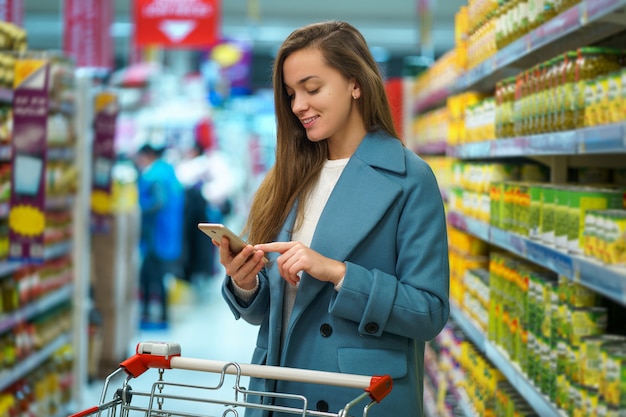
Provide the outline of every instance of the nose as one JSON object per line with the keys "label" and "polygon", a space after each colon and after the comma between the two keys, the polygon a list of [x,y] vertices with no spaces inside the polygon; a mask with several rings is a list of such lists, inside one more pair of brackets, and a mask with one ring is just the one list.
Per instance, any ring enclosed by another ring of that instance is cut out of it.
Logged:
{"label": "nose", "polygon": [[305,97],[301,94],[294,94],[291,105],[292,110],[294,113],[298,113],[303,111],[307,109],[308,105],[308,104]]}

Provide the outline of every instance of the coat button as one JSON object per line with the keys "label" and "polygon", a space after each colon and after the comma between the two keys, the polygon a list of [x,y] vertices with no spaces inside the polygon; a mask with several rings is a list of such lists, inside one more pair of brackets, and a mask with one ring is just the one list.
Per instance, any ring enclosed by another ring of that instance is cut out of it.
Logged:
{"label": "coat button", "polygon": [[379,328],[378,324],[374,322],[370,322],[365,325],[365,331],[370,334],[374,334],[378,332]]}
{"label": "coat button", "polygon": [[320,332],[323,337],[329,337],[332,333],[333,329],[332,328],[329,324],[325,323],[323,324],[322,324],[320,328]]}
{"label": "coat button", "polygon": [[327,402],[322,400],[321,400],[317,402],[316,407],[316,411],[323,412],[328,412],[329,410],[329,406]]}

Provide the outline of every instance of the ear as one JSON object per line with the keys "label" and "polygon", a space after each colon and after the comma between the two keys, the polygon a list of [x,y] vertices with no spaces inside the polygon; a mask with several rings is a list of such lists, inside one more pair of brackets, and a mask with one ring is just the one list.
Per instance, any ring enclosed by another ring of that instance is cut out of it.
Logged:
{"label": "ear", "polygon": [[350,86],[351,84],[351,94],[352,96],[355,100],[360,98],[361,94],[361,90],[358,82],[353,78],[351,81]]}

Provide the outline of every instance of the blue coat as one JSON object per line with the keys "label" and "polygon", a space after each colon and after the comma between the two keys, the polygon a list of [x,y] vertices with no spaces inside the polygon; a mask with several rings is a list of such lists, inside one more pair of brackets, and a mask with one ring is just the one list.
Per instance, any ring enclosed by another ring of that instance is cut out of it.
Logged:
{"label": "blue coat", "polygon": [[[424,343],[438,335],[449,317],[449,267],[445,217],[440,190],[429,166],[399,141],[378,132],[368,134],[349,161],[337,183],[321,215],[310,247],[328,257],[345,262],[347,268],[342,288],[338,293],[331,283],[321,282],[304,273],[300,283],[284,345],[281,350],[282,318],[284,283],[274,263],[261,272],[259,292],[249,306],[242,305],[233,294],[229,278],[224,281],[223,294],[235,317],[260,326],[252,363],[367,375],[390,375],[394,381],[392,393],[369,411],[369,417],[422,417]],[[328,411],[336,413],[363,390],[278,381],[252,379],[250,389],[301,394],[307,397],[310,409],[329,407]],[[276,241],[289,241],[295,217],[293,209]],[[300,408],[303,404],[282,400],[275,401]],[[363,415],[361,407],[349,413],[356,416]],[[263,414],[249,411],[246,416]],[[278,254],[269,254],[270,262]]]}

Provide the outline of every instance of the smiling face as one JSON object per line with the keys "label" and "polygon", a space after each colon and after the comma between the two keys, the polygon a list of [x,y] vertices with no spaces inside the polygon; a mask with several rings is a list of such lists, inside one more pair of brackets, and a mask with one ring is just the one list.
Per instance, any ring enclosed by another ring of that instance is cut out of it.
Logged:
{"label": "smiling face", "polygon": [[321,52],[314,48],[306,48],[294,52],[286,58],[283,65],[284,87],[290,99],[291,109],[305,128],[308,140],[315,142],[328,139],[328,143],[331,159],[349,157],[354,151],[366,133],[363,121],[356,105],[361,93],[359,88],[354,79],[347,79],[337,70],[327,65]]}

